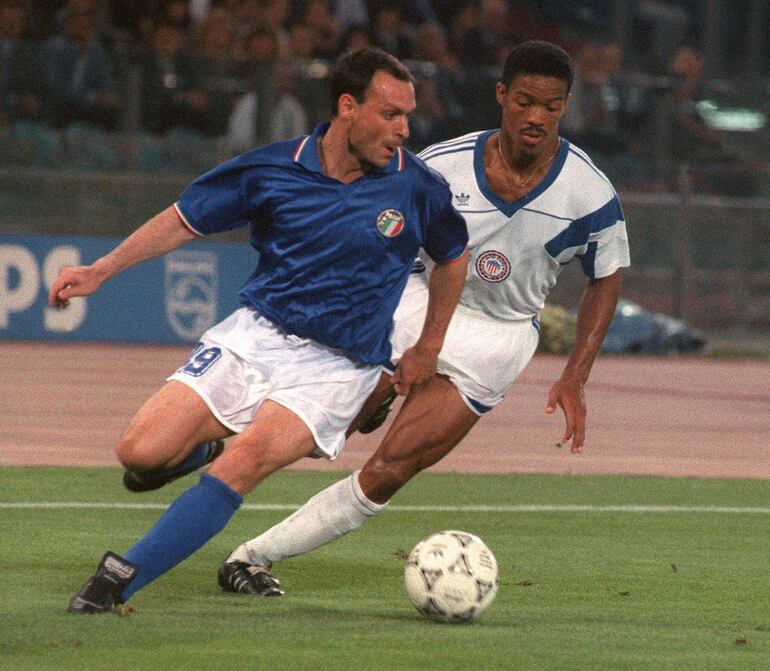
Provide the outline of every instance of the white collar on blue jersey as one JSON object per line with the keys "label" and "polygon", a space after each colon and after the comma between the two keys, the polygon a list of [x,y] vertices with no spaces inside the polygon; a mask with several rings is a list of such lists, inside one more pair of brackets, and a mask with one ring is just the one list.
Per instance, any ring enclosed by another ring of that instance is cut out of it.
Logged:
{"label": "white collar on blue jersey", "polygon": [[[309,136],[302,137],[293,154],[293,160],[307,169],[315,172],[322,173],[321,163],[317,148],[317,142],[320,137],[324,136],[330,126],[330,122],[325,122],[317,125]],[[405,157],[405,152],[402,147],[398,147],[391,161],[385,166],[381,168],[374,167],[373,172],[384,173],[399,172],[404,169]]]}

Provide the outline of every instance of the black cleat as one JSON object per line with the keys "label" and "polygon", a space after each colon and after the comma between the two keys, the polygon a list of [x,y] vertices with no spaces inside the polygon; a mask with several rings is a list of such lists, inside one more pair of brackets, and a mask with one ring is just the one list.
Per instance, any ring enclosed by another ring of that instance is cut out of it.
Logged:
{"label": "black cleat", "polygon": [[397,396],[396,391],[391,391],[390,395],[386,398],[369,418],[358,428],[358,432],[365,434],[371,433],[380,427],[385,421],[391,409],[393,403]]}
{"label": "black cleat", "polygon": [[[126,470],[123,475],[123,484],[130,491],[140,493],[155,490],[160,488],[167,484],[196,470],[201,467],[192,468],[175,471],[173,468],[169,469],[159,469],[155,471],[141,472]],[[222,452],[225,446],[223,440],[216,440],[208,443],[209,448],[209,452],[203,465],[206,465],[214,461]]]}
{"label": "black cleat", "polygon": [[82,614],[92,614],[112,612],[117,604],[122,603],[121,594],[137,573],[138,567],[134,564],[111,552],[106,552],[97,568],[96,574],[90,577],[78,594],[72,597],[67,608],[69,613]]}
{"label": "black cleat", "polygon": [[280,582],[269,571],[265,566],[253,565],[239,561],[230,562],[226,561],[221,563],[218,570],[218,584],[224,591],[258,596],[273,597],[280,597],[284,595],[284,591],[280,589]]}

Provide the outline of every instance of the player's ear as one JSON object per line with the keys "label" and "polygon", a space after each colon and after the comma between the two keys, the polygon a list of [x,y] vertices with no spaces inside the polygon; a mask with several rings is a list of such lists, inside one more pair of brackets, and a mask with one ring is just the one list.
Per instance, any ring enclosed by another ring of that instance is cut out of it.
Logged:
{"label": "player's ear", "polygon": [[506,91],[506,87],[503,83],[498,81],[496,84],[495,91],[496,98],[501,107],[503,106],[503,102],[505,95]]}
{"label": "player's ear", "polygon": [[346,93],[341,95],[338,101],[338,116],[342,119],[347,121],[351,120],[357,106],[357,102],[351,94]]}

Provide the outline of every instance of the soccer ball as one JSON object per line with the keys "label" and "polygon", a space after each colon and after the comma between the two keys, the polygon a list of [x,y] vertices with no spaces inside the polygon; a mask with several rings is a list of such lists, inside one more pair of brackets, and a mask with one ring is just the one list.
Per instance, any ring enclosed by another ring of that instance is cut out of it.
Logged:
{"label": "soccer ball", "polygon": [[463,531],[445,530],[434,534],[417,544],[408,557],[405,569],[405,587],[410,600],[420,613],[431,620],[439,622],[469,622],[487,609],[495,597],[499,585],[497,563],[493,554],[481,539],[474,535]]}

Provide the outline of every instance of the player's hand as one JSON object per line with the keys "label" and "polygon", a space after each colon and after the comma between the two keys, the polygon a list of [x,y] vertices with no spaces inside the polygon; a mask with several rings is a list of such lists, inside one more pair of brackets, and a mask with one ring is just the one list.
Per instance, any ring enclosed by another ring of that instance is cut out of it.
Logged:
{"label": "player's hand", "polygon": [[101,286],[103,279],[92,266],[79,266],[62,268],[49,293],[48,303],[53,307],[64,308],[69,305],[69,299],[73,297],[91,295]]}
{"label": "player's hand", "polygon": [[407,396],[412,386],[421,384],[431,378],[436,373],[438,352],[433,350],[422,348],[417,345],[405,350],[392,378],[395,391],[400,395]]}
{"label": "player's hand", "polygon": [[582,382],[576,377],[562,377],[552,386],[549,392],[546,410],[548,414],[554,413],[559,405],[563,409],[566,424],[565,429],[559,445],[565,444],[571,439],[571,452],[578,455],[582,450],[585,438],[586,416],[587,412]]}

